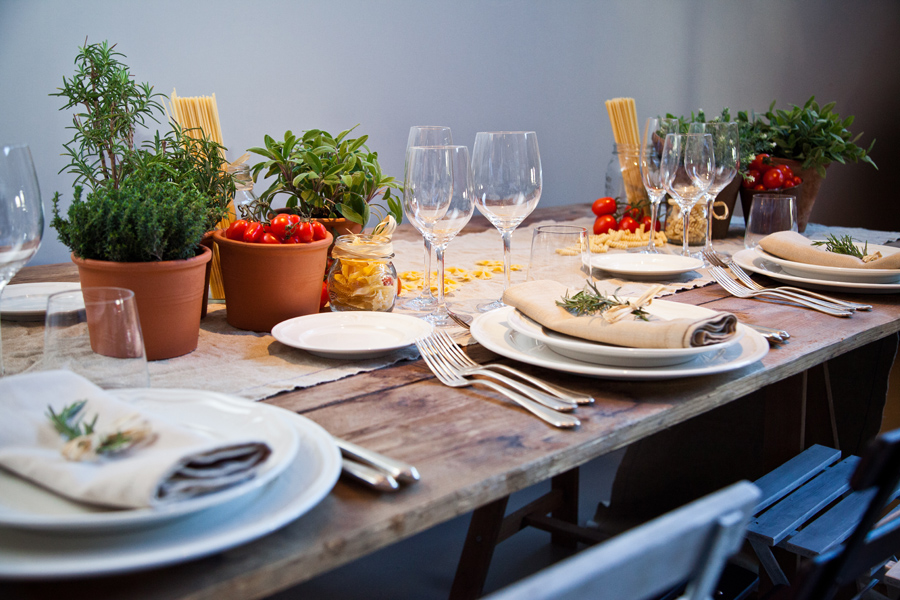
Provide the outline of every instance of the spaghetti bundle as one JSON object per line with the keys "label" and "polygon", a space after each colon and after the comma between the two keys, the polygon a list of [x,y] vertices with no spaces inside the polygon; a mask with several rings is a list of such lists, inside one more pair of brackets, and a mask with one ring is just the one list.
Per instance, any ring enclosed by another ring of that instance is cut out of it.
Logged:
{"label": "spaghetti bundle", "polygon": [[[210,139],[220,145],[224,146],[215,96],[179,97],[174,89],[170,101],[171,118],[179,124],[188,137],[201,137],[200,133],[189,131],[193,129],[198,129]],[[224,300],[224,287],[223,287],[219,253],[217,246],[213,243],[213,253],[212,266],[210,274],[210,298],[218,300]],[[217,224],[217,228],[226,228],[234,219],[234,206],[229,205],[229,216]],[[224,159],[224,149],[219,149],[223,154]]]}
{"label": "spaghetti bundle", "polygon": [[642,206],[647,202],[647,196],[641,178],[639,166],[640,138],[634,98],[614,98],[605,102],[614,134],[628,204],[634,206]]}

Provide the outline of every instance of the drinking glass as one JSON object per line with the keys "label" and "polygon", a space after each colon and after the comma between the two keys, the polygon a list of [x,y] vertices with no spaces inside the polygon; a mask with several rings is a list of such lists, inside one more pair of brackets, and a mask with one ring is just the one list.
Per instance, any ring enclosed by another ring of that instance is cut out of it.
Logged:
{"label": "drinking glass", "polygon": [[118,388],[147,387],[149,383],[147,362],[134,293],[130,290],[112,287],[95,287],[60,292],[49,296],[45,320],[43,370],[66,369],[83,376],[104,389]]}
{"label": "drinking glass", "polygon": [[583,227],[564,225],[550,225],[535,228],[533,232],[526,281],[547,280],[556,281],[565,285],[576,292],[582,290],[591,277],[590,255],[587,229]]}
{"label": "drinking glass", "polygon": [[746,248],[755,248],[761,239],[772,233],[780,231],[798,231],[798,222],[796,197],[771,194],[754,194],[749,214],[746,221],[746,226],[744,244]]}
{"label": "drinking glass", "polygon": [[424,318],[437,327],[455,327],[456,325],[449,315],[444,297],[444,261],[445,251],[448,245],[469,221],[474,211],[474,201],[468,149],[464,146],[443,146],[448,150],[452,177],[452,192],[449,206],[444,214],[423,232],[434,250],[438,265],[437,276],[437,305],[434,311]]}
{"label": "drinking glass", "polygon": [[[738,122],[713,122],[711,123],[692,123],[689,127],[689,133],[706,133],[712,136],[713,148],[715,163],[714,177],[705,195],[707,220],[707,232],[704,253],[716,253],[712,243],[713,206],[716,196],[733,180],[737,173],[740,161],[739,152],[739,135]],[[719,252],[719,254],[727,258],[729,253]]]}
{"label": "drinking glass", "polygon": [[[29,147],[24,145],[0,146],[0,294],[19,269],[27,263],[40,247],[44,223],[43,211],[38,183]],[[4,372],[2,354],[2,341],[0,341],[0,377]]]}
{"label": "drinking glass", "polygon": [[691,256],[689,245],[689,228],[690,214],[694,205],[701,200],[713,178],[715,167],[711,136],[710,134],[667,134],[663,147],[661,162],[662,175],[666,190],[675,200],[681,210],[683,222],[682,239],[682,256]]}
{"label": "drinking glass", "polygon": [[[540,198],[542,187],[541,166],[536,132],[479,132],[476,136],[472,159],[472,171],[476,208],[500,231],[504,250],[504,292],[510,285],[511,240],[513,231],[534,210]],[[478,310],[484,312],[505,306],[500,299],[495,301],[478,305]]]}
{"label": "drinking glass", "polygon": [[[662,176],[661,159],[665,138],[668,133],[678,131],[678,119],[651,117],[646,120],[640,151],[639,164],[642,181],[650,199],[651,207],[651,228],[657,223],[659,205],[666,192]],[[642,253],[655,254],[661,253],[655,246],[654,236],[651,231],[647,248],[641,250]]]}
{"label": "drinking glass", "polygon": [[[424,244],[424,261],[423,288],[419,295],[402,303],[403,307],[410,310],[419,311],[433,309],[437,302],[431,290],[431,266],[432,250],[431,243],[428,238],[423,236]],[[413,146],[435,146],[452,145],[452,137],[450,128],[442,126],[414,126],[410,128],[408,137],[407,150]]]}

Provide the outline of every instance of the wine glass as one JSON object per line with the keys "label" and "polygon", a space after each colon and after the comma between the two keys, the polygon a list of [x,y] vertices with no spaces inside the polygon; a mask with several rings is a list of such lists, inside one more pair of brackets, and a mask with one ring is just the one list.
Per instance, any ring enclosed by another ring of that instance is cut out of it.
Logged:
{"label": "wine glass", "polygon": [[694,205],[702,199],[714,176],[715,166],[711,134],[667,134],[662,153],[662,175],[666,190],[675,200],[681,210],[683,222],[682,237],[682,256],[691,256],[689,248],[689,228],[690,214]]}
{"label": "wine glass", "polygon": [[[434,308],[437,302],[431,290],[431,266],[432,250],[431,243],[428,238],[423,236],[424,244],[424,261],[423,288],[418,296],[403,302],[402,307],[415,311],[421,311]],[[435,146],[452,145],[452,137],[450,128],[442,126],[414,126],[410,128],[408,137],[407,150],[413,146]]]}
{"label": "wine glass", "polygon": [[[535,208],[540,198],[542,187],[541,166],[536,132],[479,132],[476,136],[472,160],[472,172],[476,207],[500,232],[504,249],[504,291],[510,286],[511,237],[514,230]],[[484,312],[505,306],[500,299],[495,301],[478,305],[478,310]]]}
{"label": "wine glass", "polygon": [[[29,147],[23,144],[0,147],[0,294],[11,279],[31,258],[39,249],[43,230],[44,218],[38,183]],[[2,343],[0,343],[0,375],[3,375]]]}
{"label": "wine glass", "polygon": [[444,298],[444,258],[446,247],[469,221],[474,211],[474,199],[468,149],[464,146],[444,146],[449,152],[452,180],[452,193],[450,202],[445,214],[422,232],[434,249],[438,264],[437,277],[437,305],[434,311],[424,318],[437,327],[450,327],[456,325],[449,315]]}
{"label": "wine glass", "polygon": [[[707,219],[707,229],[706,240],[703,252],[712,254],[716,252],[712,243],[713,204],[717,195],[733,180],[737,173],[740,159],[739,154],[739,137],[738,122],[713,122],[711,123],[692,123],[689,127],[689,133],[706,133],[712,136],[713,148],[715,160],[715,169],[713,181],[705,195]],[[718,254],[728,257],[727,252]]]}
{"label": "wine glass", "polygon": [[[640,151],[639,164],[642,181],[650,199],[651,207],[651,229],[655,228],[657,222],[659,205],[666,192],[662,178],[661,161],[662,151],[665,138],[668,133],[678,131],[678,119],[651,117],[646,120]],[[659,255],[660,251],[655,246],[653,231],[650,232],[648,246],[640,252]]]}

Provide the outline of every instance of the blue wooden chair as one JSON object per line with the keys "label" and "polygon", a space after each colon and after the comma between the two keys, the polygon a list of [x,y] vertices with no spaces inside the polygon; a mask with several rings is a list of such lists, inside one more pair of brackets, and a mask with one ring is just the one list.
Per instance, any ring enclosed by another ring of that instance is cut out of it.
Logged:
{"label": "blue wooden chair", "polygon": [[684,598],[694,600],[706,600],[710,598],[728,557],[740,550],[747,523],[760,496],[759,490],[750,483],[740,482],[700,499],[581,552],[489,596],[490,600],[562,600],[567,599],[640,600],[658,595],[687,582]]}

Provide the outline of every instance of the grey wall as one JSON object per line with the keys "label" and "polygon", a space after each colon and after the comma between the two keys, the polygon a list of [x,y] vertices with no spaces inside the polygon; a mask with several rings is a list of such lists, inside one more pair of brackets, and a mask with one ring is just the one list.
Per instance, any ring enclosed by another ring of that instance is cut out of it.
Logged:
{"label": "grey wall", "polygon": [[[713,115],[726,105],[735,109],[765,109],[774,98],[785,108],[814,94],[823,103],[835,100],[840,115],[857,115],[852,130],[878,139],[873,156],[881,170],[861,165],[831,167],[812,220],[900,231],[900,212],[894,208],[894,181],[900,160],[894,139],[898,129],[900,5],[896,0],[870,1],[552,0],[260,0],[254,1],[0,0],[0,143],[26,142],[31,145],[48,214],[53,191],[70,198],[72,177],[58,172],[67,162],[58,154],[70,135],[59,98],[47,96],[74,72],[73,59],[84,40],[116,42],[138,81],[148,81],[159,91],[187,96],[216,93],[225,141],[235,157],[264,137],[317,127],[337,132],[359,122],[389,173],[401,176],[406,135],[411,124],[451,125],[456,142],[471,145],[480,130],[530,129],[538,132],[544,175],[543,206],[592,201],[603,193],[603,178],[614,138],[602,101],[619,96],[635,97],[640,119],[666,112],[686,114],[701,107]],[[34,264],[68,260],[68,255],[49,228]]]}

